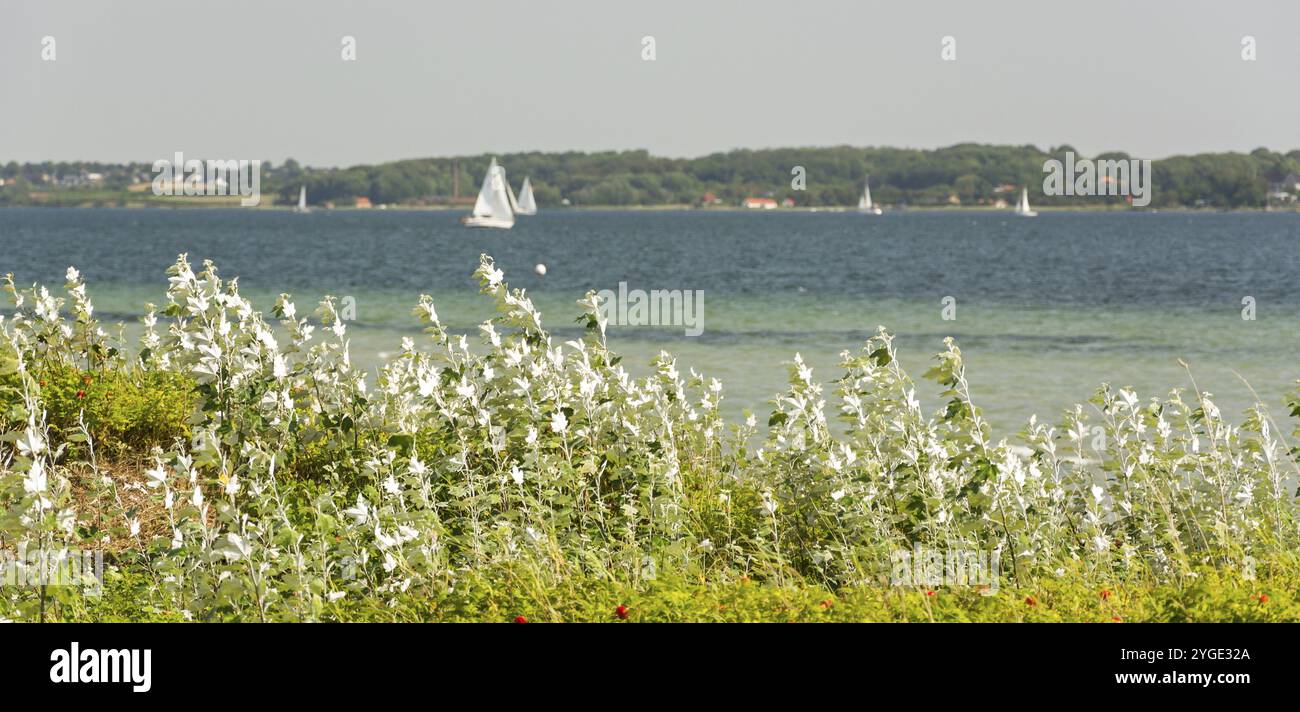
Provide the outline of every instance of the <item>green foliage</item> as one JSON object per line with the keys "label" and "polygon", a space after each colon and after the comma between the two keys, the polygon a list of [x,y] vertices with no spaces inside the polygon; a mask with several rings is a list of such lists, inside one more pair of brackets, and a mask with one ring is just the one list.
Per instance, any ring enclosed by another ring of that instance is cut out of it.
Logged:
{"label": "green foliage", "polygon": [[147,452],[154,446],[167,447],[178,438],[188,438],[195,401],[192,380],[181,374],[153,371],[96,370],[86,371],[64,365],[55,365],[36,372],[50,428],[62,440],[78,433],[83,422],[96,442],[110,454],[128,451]]}
{"label": "green foliage", "polygon": [[[389,622],[513,622],[520,616],[530,623],[561,622],[1085,622],[1114,623],[1161,622],[1300,622],[1300,583],[1293,569],[1267,574],[1254,581],[1242,581],[1205,568],[1187,585],[1127,586],[1086,586],[1072,580],[1048,579],[1031,588],[998,590],[856,587],[835,591],[809,584],[780,586],[742,578],[717,583],[666,577],[636,585],[594,578],[574,578],[542,586],[516,571],[475,572],[462,577],[452,589],[406,591],[390,599],[350,596],[323,607],[323,620]],[[184,621],[180,612],[157,607],[150,578],[138,572],[110,569],[102,598],[85,599],[76,607],[64,607],[62,621]]]}
{"label": "green foliage", "polygon": [[[838,147],[731,151],[692,159],[655,158],[644,151],[551,154],[533,153],[505,154],[497,158],[519,180],[530,175],[540,205],[553,207],[563,198],[578,206],[690,205],[698,202],[705,193],[712,193],[732,207],[751,196],[770,196],[808,206],[843,206],[856,204],[865,176],[870,175],[875,199],[885,204],[948,205],[954,196],[964,205],[990,204],[999,199],[1014,200],[1016,195],[1002,186],[1029,186],[1034,205],[1125,205],[1123,196],[1046,196],[1042,192],[1044,161],[1064,158],[1068,145],[1040,151],[1037,147],[960,144],[933,150]],[[1248,154],[1209,154],[1171,157],[1153,162],[1153,206],[1262,207],[1269,182],[1300,171],[1300,150],[1283,155],[1262,149]],[[462,195],[472,195],[492,156],[482,155],[451,159],[423,159],[326,171],[308,171],[304,177],[312,201],[340,200],[367,194],[373,201],[398,203],[451,194],[452,163],[459,162]],[[803,165],[808,179],[805,191],[791,189],[791,169]],[[292,201],[302,180],[296,178],[278,187],[282,201]],[[1128,159],[1129,155],[1112,151],[1096,158]]]}

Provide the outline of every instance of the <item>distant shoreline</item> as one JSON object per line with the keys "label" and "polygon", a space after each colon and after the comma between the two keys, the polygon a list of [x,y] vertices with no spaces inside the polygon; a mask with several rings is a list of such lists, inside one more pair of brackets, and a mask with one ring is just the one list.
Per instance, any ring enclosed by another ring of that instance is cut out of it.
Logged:
{"label": "distant shoreline", "polygon": [[[1027,187],[1032,206],[1039,211],[1130,209],[1125,194],[1149,208],[1165,210],[1297,208],[1300,204],[1300,150],[1182,155],[1150,160],[1115,151],[1085,157],[1066,144],[1042,150],[1034,146],[963,143],[933,150],[842,146],[734,150],[690,158],[660,157],[643,150],[593,152],[527,152],[415,158],[336,168],[312,168],[287,158],[282,165],[260,162],[257,183],[263,202],[296,205],[303,190],[312,207],[387,204],[389,209],[468,210],[484,173],[494,161],[518,181],[527,177],[538,204],[546,211],[566,203],[590,209],[679,210],[694,206],[738,209],[748,200],[804,207],[857,206],[869,186],[873,204],[939,210],[992,210],[994,205],[1012,205]],[[0,204],[133,207],[188,202],[207,207],[219,197],[155,195],[151,188],[163,175],[149,163],[48,162],[0,165]],[[184,179],[196,185],[177,186],[174,172],[170,188],[202,193],[212,179],[246,192],[254,182],[229,173],[230,160],[210,159],[201,182],[193,172]]]}
{"label": "distant shoreline", "polygon": [[[0,206],[0,210],[33,208],[42,209],[176,210],[232,209],[274,212],[294,212],[295,206],[288,204],[266,204],[253,207],[241,207],[238,197],[210,197],[206,198],[172,198],[111,204],[107,201],[45,202]],[[667,212],[781,214],[800,213],[857,214],[857,207],[815,206],[786,207],[767,210],[730,206],[699,207],[687,204],[661,205],[602,205],[542,206],[541,212]],[[1300,206],[1282,209],[1249,208],[1245,207],[1227,208],[1177,206],[1154,208],[1081,204],[1077,206],[1034,206],[1039,213],[1184,213],[1210,214],[1233,213],[1300,213]],[[310,212],[328,213],[415,212],[441,213],[446,212],[468,213],[472,206],[462,205],[389,205],[385,207],[358,208],[351,206],[322,207],[312,205]],[[883,216],[914,213],[1003,213],[1014,217],[1013,209],[979,205],[925,205],[903,208],[885,207]]]}

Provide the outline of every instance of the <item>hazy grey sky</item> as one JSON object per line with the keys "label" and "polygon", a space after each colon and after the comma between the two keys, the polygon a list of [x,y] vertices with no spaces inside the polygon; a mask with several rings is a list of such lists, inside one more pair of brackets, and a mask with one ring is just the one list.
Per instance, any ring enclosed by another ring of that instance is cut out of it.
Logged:
{"label": "hazy grey sky", "polygon": [[[931,148],[966,141],[1006,144],[1071,145],[1087,153],[1117,148],[1151,159],[1186,152],[1300,148],[1300,3],[1294,0],[1019,2],[870,2],[714,0],[531,0],[386,1],[0,0],[0,160],[155,160],[179,150],[193,157],[296,159],[312,165],[340,165],[483,151],[645,149],[659,155],[692,156],[731,148],[849,144]],[[344,34],[356,37],[358,60],[344,63],[339,55]],[[657,61],[641,60],[641,37],[655,36]],[[939,58],[943,36],[956,37],[956,62]],[[1244,35],[1256,37],[1258,60],[1241,60]],[[55,37],[57,60],[41,61],[41,38]]]}

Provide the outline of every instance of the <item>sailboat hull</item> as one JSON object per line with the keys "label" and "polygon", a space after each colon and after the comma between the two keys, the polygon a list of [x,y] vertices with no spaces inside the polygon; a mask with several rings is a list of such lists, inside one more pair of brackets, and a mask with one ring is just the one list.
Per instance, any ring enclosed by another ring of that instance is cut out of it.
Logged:
{"label": "sailboat hull", "polygon": [[486,216],[465,216],[461,218],[461,223],[468,227],[486,228],[509,229],[513,227],[514,223],[513,219],[509,219]]}

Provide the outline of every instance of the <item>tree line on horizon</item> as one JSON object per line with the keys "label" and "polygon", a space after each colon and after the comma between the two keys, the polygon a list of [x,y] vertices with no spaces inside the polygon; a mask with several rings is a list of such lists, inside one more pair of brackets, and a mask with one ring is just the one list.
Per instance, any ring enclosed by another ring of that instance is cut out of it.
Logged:
{"label": "tree line on horizon", "polygon": [[[721,205],[736,206],[747,197],[769,197],[803,206],[848,206],[856,204],[868,174],[874,200],[884,204],[920,206],[992,204],[1001,199],[1013,203],[1021,186],[1028,186],[1034,205],[1123,205],[1124,196],[1044,196],[1044,162],[1077,152],[1069,145],[1042,150],[1033,146],[999,146],[967,143],[936,149],[834,147],[736,150],[692,158],[657,157],[644,150],[598,152],[518,153],[404,160],[343,168],[309,168],[290,158],[282,164],[262,162],[262,194],[278,196],[278,202],[295,203],[300,186],[306,185],[309,203],[350,205],[356,197],[366,197],[374,204],[444,204],[453,194],[454,173],[459,172],[459,197],[472,199],[489,161],[494,157],[507,169],[510,182],[517,187],[528,175],[540,206],[651,206],[700,204],[708,195]],[[1153,161],[1152,207],[1264,208],[1271,185],[1300,174],[1300,150],[1281,153],[1261,148],[1248,153],[1211,153],[1172,157]],[[90,162],[8,163],[0,167],[0,206],[42,202],[32,196],[77,191],[126,194],[128,186],[151,180],[150,163],[111,164]],[[803,167],[807,186],[801,191],[791,185],[795,166]],[[1127,153],[1109,152],[1087,158],[1117,160],[1134,158]],[[93,185],[62,177],[100,175]]]}

